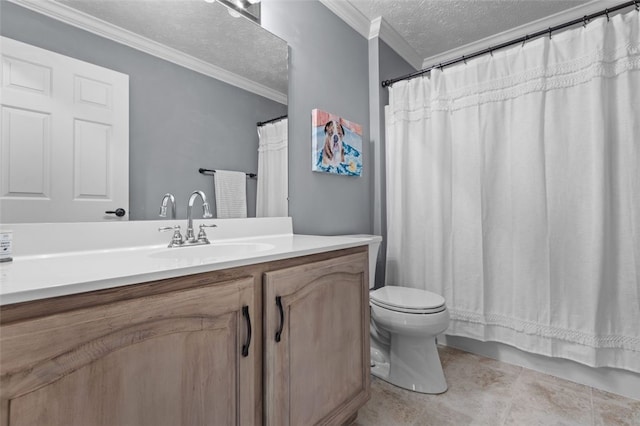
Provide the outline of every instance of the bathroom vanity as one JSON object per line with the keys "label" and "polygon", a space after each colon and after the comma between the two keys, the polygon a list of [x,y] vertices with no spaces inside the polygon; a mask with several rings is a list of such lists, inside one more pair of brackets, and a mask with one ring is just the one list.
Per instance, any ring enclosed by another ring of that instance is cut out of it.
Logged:
{"label": "bathroom vanity", "polygon": [[[148,425],[298,425],[350,423],[369,396],[369,328],[367,239],[301,236],[280,230],[275,234],[221,240],[210,248],[222,247],[221,255],[206,257],[204,251],[187,253],[195,248],[168,249],[163,245],[119,249],[114,247],[88,253],[75,251],[53,254],[16,255],[12,264],[2,266],[1,367],[1,425],[104,425],[125,424]],[[49,282],[29,287],[25,281],[39,274],[46,275],[58,267],[61,276],[51,276]],[[239,226],[254,235],[257,229],[223,220],[212,220],[221,228]],[[128,258],[119,273],[109,269],[120,256]],[[153,228],[147,221],[119,225]],[[16,241],[28,234],[19,229],[13,233]],[[67,269],[74,263],[77,272]]]}

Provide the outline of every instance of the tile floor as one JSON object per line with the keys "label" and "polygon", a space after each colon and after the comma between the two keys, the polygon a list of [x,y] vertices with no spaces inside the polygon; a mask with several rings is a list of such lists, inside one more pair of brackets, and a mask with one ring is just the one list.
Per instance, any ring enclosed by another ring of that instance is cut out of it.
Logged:
{"label": "tile floor", "polygon": [[610,426],[627,425],[640,426],[640,402],[516,366],[447,347],[439,347],[440,355],[449,389],[442,395],[425,395],[397,388],[372,376],[372,395],[370,400],[359,412],[355,425],[361,426],[484,425],[490,426],[507,425],[527,426],[534,425],[603,425]]}

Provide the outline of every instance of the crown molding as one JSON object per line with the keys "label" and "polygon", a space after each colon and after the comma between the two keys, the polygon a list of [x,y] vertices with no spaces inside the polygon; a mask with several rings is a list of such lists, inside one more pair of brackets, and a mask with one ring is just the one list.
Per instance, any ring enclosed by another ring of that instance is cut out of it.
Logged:
{"label": "crown molding", "polygon": [[371,21],[369,39],[378,37],[388,45],[415,69],[420,69],[423,61],[418,54],[396,30],[382,17],[378,17]]}
{"label": "crown molding", "polygon": [[92,16],[62,4],[49,0],[7,0],[11,2],[51,18],[129,47],[162,59],[191,70],[219,80],[223,82],[283,104],[287,104],[287,95],[263,85],[187,54]]}
{"label": "crown molding", "polygon": [[425,69],[434,65],[458,58],[464,55],[468,55],[511,40],[522,37],[528,34],[540,31],[545,28],[553,27],[578,18],[582,16],[589,15],[609,7],[619,4],[619,0],[593,0],[589,2],[514,28],[508,30],[462,46],[424,59],[419,69]]}
{"label": "crown molding", "polygon": [[369,38],[369,35],[371,23],[367,17],[348,1],[342,0],[318,0],[327,8],[346,23],[357,32],[365,38]]}
{"label": "crown molding", "polygon": [[342,0],[320,0],[320,2],[362,36],[369,40],[378,37],[388,45],[405,60],[418,70],[423,62],[417,53],[393,27],[381,17],[376,18],[371,21],[359,10],[348,1]]}

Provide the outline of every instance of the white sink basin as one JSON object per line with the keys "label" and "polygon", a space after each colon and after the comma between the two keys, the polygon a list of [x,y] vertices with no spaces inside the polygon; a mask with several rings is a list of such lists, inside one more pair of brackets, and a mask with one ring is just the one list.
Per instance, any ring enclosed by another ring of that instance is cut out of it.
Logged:
{"label": "white sink basin", "polygon": [[211,261],[228,258],[238,258],[273,249],[276,246],[266,243],[246,243],[242,242],[228,243],[221,243],[215,242],[208,245],[177,247],[163,249],[149,254],[150,257],[158,259],[188,260]]}

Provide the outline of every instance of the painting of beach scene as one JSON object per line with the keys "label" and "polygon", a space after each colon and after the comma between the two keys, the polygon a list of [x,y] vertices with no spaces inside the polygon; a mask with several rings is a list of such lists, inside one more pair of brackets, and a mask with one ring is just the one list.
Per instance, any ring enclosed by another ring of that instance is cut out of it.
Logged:
{"label": "painting of beach scene", "polygon": [[312,171],[351,176],[360,176],[362,171],[362,126],[339,116],[315,108],[312,112]]}

